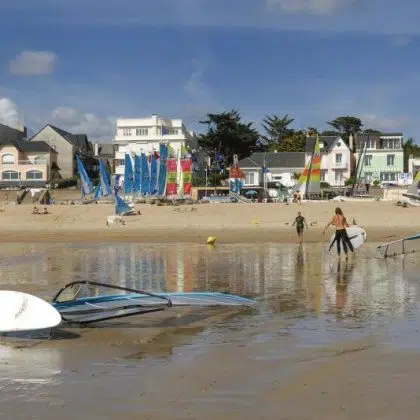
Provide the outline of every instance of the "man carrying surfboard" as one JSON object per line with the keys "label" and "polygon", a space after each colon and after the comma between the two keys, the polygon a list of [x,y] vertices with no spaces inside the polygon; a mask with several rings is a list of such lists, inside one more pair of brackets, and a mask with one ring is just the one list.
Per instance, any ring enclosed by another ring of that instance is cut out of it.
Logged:
{"label": "man carrying surfboard", "polygon": [[302,243],[303,237],[304,226],[306,225],[306,228],[308,228],[308,226],[305,219],[301,214],[301,212],[298,212],[298,214],[295,220],[292,224],[292,226],[296,225],[297,235],[298,235],[299,243]]}
{"label": "man carrying surfboard", "polygon": [[346,228],[350,227],[349,226],[345,217],[340,207],[335,208],[335,214],[330,222],[326,226],[323,231],[324,235],[326,230],[330,225],[334,225],[336,227],[336,231],[334,240],[331,245],[330,250],[334,243],[337,242],[337,252],[340,257],[341,251],[341,240],[343,243],[343,248],[347,258],[348,253],[347,245],[351,251],[354,252],[353,246],[347,234]]}

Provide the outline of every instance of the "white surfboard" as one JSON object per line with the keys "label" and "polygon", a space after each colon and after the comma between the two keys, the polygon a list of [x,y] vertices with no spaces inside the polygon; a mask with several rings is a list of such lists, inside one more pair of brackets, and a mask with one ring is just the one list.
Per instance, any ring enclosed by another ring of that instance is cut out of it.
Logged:
{"label": "white surfboard", "polygon": [[0,333],[23,331],[28,331],[44,329],[55,327],[61,323],[61,316],[57,310],[50,304],[44,300],[32,295],[15,291],[0,291]]}
{"label": "white surfboard", "polygon": [[[347,234],[349,238],[354,250],[358,249],[363,245],[366,240],[367,236],[366,231],[362,228],[356,225],[346,228]],[[335,241],[335,231],[331,236],[327,248],[329,252],[335,255],[338,255],[337,250],[337,244]],[[341,245],[341,253],[344,254],[344,247],[342,242]]]}

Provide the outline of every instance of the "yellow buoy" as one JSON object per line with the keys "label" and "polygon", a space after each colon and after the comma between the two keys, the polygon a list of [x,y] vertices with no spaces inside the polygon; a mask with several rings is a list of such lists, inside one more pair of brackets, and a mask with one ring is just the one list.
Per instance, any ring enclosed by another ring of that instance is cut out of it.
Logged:
{"label": "yellow buoy", "polygon": [[205,243],[210,244],[214,244],[216,240],[216,237],[212,236],[210,236],[207,238],[207,242]]}

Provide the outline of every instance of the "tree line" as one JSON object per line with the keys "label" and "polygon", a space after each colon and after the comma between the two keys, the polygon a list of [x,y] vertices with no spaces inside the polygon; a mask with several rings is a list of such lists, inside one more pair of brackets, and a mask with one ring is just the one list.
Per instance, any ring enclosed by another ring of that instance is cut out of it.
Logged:
{"label": "tree line", "polygon": [[[199,136],[198,141],[200,148],[211,157],[214,172],[222,173],[233,163],[233,155],[237,155],[240,160],[256,152],[272,151],[283,152],[304,152],[307,135],[336,136],[341,136],[345,143],[349,146],[349,136],[357,134],[380,134],[378,130],[371,128],[365,128],[360,118],[352,116],[340,116],[326,123],[332,129],[321,131],[314,127],[308,127],[304,129],[294,129],[289,126],[295,121],[287,114],[281,117],[277,115],[268,115],[262,120],[263,134],[254,127],[254,123],[243,121],[241,114],[236,110],[214,114],[207,114],[207,119],[199,122],[206,126],[206,132]],[[420,157],[420,147],[415,144],[411,138],[404,142],[405,158],[405,165],[410,154]]]}

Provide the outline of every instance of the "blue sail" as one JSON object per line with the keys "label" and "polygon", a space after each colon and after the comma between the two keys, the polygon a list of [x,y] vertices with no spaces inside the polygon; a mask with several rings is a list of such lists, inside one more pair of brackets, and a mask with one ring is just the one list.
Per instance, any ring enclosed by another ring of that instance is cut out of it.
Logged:
{"label": "blue sail", "polygon": [[83,164],[78,155],[76,155],[77,168],[80,176],[81,182],[82,197],[93,192],[94,188],[92,183],[85,169]]}
{"label": "blue sail", "polygon": [[128,212],[131,212],[132,210],[128,204],[117,194],[116,196],[115,194],[115,213],[118,215],[122,215]]}
{"label": "blue sail", "polygon": [[99,160],[99,168],[100,182],[99,186],[101,191],[101,196],[105,197],[110,195],[112,194],[112,190],[110,184],[110,180],[107,172],[101,160]]}
{"label": "blue sail", "polygon": [[157,169],[157,162],[156,157],[154,153],[151,154],[150,173],[150,187],[149,191],[151,195],[152,195],[156,194],[157,190],[157,174],[158,176]]}
{"label": "blue sail", "polygon": [[140,193],[141,189],[141,160],[140,156],[136,154],[134,158],[134,179],[133,192],[136,193]]}
{"label": "blue sail", "polygon": [[160,144],[160,163],[159,167],[158,186],[158,195],[160,196],[164,196],[166,187],[166,162],[168,154],[168,149],[166,145],[164,144]]}
{"label": "blue sail", "polygon": [[133,192],[133,187],[134,177],[132,164],[130,155],[129,154],[125,154],[125,160],[124,181],[124,194],[128,194]]}
{"label": "blue sail", "polygon": [[100,184],[98,185],[97,186],[95,190],[94,199],[97,200],[101,198],[102,196],[102,190]]}
{"label": "blue sail", "polygon": [[147,157],[143,152],[141,155],[142,181],[141,186],[141,191],[143,195],[148,194],[150,191],[150,183],[149,166]]}

